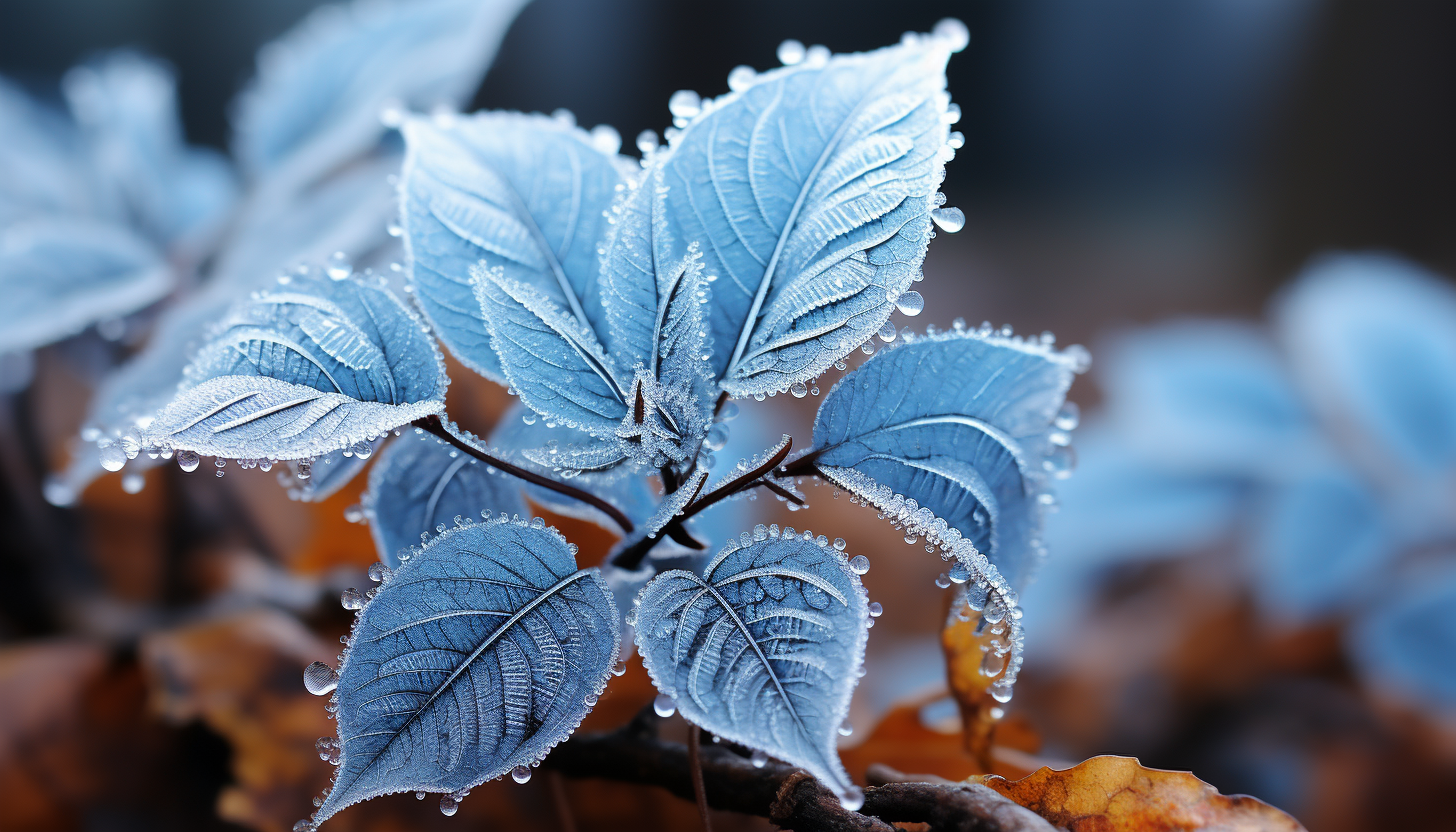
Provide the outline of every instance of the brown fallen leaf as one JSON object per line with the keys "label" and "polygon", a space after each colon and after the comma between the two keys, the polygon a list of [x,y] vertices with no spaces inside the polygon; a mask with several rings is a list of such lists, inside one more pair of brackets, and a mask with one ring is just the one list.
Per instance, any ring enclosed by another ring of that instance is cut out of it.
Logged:
{"label": "brown fallen leaf", "polygon": [[961,713],[965,749],[978,761],[981,772],[995,772],[992,750],[1005,713],[1004,707],[990,696],[988,689],[1005,671],[1005,661],[993,674],[985,672],[987,667],[994,667],[994,660],[988,658],[995,635],[989,627],[977,632],[982,618],[958,596],[954,596],[941,633],[942,648],[946,658],[947,681]]}
{"label": "brown fallen leaf", "polygon": [[1098,756],[1066,770],[1042,768],[1015,782],[993,775],[972,778],[1041,815],[1055,825],[1074,832],[1175,832],[1183,830],[1207,830],[1211,832],[1304,832],[1304,827],[1288,814],[1252,797],[1222,794],[1190,773],[1144,768],[1134,757]]}

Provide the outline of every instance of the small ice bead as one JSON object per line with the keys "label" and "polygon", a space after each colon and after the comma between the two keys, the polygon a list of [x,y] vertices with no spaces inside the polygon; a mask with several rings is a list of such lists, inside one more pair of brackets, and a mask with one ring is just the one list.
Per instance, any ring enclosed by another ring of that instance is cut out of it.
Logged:
{"label": "small ice bead", "polygon": [[864,575],[870,570],[870,562],[866,555],[857,555],[850,559],[849,564],[851,570],[857,575]]}
{"label": "small ice bead", "polygon": [[768,756],[765,752],[758,750],[753,750],[750,760],[751,764],[756,768],[764,768],[768,761]]}
{"label": "small ice bead", "polygon": [[653,705],[655,713],[660,717],[665,718],[672,716],[676,711],[675,701],[671,697],[664,693],[659,693],[654,700]]}
{"label": "small ice bead", "polygon": [[391,568],[382,562],[376,562],[369,567],[368,576],[372,581],[380,583],[387,582],[392,576],[393,572]]}
{"label": "small ice bead", "polygon": [[963,229],[965,222],[965,216],[961,209],[954,207],[942,207],[931,210],[931,218],[938,227],[948,233],[956,233]]}
{"label": "small ice bead", "polygon": [[753,83],[756,77],[756,72],[752,67],[745,65],[739,65],[730,71],[727,78],[727,82],[730,90],[735,91],[739,91],[745,89]]}
{"label": "small ice bead", "polygon": [[896,310],[909,317],[918,316],[924,310],[924,301],[919,292],[913,290],[902,293],[895,301]]}
{"label": "small ice bead", "polygon": [[1078,427],[1080,420],[1080,409],[1076,402],[1067,401],[1061,407],[1054,420],[1054,426],[1061,431],[1072,431]]}
{"label": "small ice bead", "polygon": [[200,458],[198,454],[189,450],[183,450],[176,453],[176,460],[180,469],[189,473],[194,471],[200,466]]}
{"label": "small ice bead", "polygon": [[531,779],[532,773],[529,767],[522,765],[516,765],[511,772],[511,776],[514,781],[519,784],[525,784]]}
{"label": "small ice bead", "polygon": [[796,398],[804,398],[808,393],[807,385],[803,381],[793,382],[789,389],[791,394]]}
{"label": "small ice bead", "polygon": [[779,61],[786,66],[796,65],[804,59],[806,52],[804,44],[796,39],[789,39],[784,41],[778,46],[776,55]]}
{"label": "small ice bead", "polygon": [[853,786],[839,797],[842,808],[848,811],[856,812],[863,807],[865,799],[863,790]]}
{"label": "small ice bead", "polygon": [[847,546],[846,541],[842,538],[836,538],[833,542],[834,549],[841,552],[845,550]]}
{"label": "small ice bead", "polygon": [[131,472],[124,475],[121,483],[123,491],[128,494],[136,494],[141,492],[145,486],[145,480],[144,476],[136,472]]}
{"label": "small ice bead", "polygon": [[883,608],[881,602],[871,602],[868,606],[868,612],[871,618],[879,618],[883,613]]}
{"label": "small ice bead", "polygon": [[114,442],[108,442],[99,447],[99,458],[101,466],[106,470],[112,472],[120,471],[124,467],[127,460],[126,453],[120,445]]}
{"label": "small ice bead", "polygon": [[322,662],[316,661],[309,665],[304,672],[304,684],[309,693],[320,696],[328,694],[336,688],[338,680],[338,674],[328,665]]}
{"label": "small ice bead", "polygon": [[458,810],[460,802],[450,795],[443,795],[440,799],[439,805],[440,813],[448,817],[453,816]]}
{"label": "small ice bead", "polygon": [[649,154],[657,148],[659,143],[659,138],[655,131],[648,129],[639,133],[635,140],[635,144],[639,152],[644,155]]}
{"label": "small ice bead", "polygon": [[1004,704],[1011,700],[1013,694],[1012,685],[1004,679],[994,682],[990,687],[989,691],[993,699],[999,703]]}
{"label": "small ice bead", "polygon": [[887,321],[885,325],[881,327],[878,334],[881,339],[887,343],[895,340],[897,333],[894,323]]}
{"label": "small ice bead", "polygon": [[672,94],[667,105],[672,117],[687,119],[697,115],[701,109],[701,97],[694,90],[679,90]]}
{"label": "small ice bead", "polygon": [[593,128],[590,133],[592,145],[600,152],[607,155],[614,155],[620,150],[622,141],[620,133],[610,125],[602,124]]}
{"label": "small ice bead", "polygon": [[328,259],[326,265],[326,273],[332,280],[342,280],[349,277],[352,272],[352,266],[346,253],[342,251],[335,251]]}
{"label": "small ice bead", "polygon": [[341,594],[340,598],[341,606],[347,610],[357,610],[362,608],[365,600],[363,594],[356,588],[351,587],[344,590]]}
{"label": "small ice bead", "polygon": [[953,52],[960,52],[968,46],[970,39],[970,34],[966,25],[958,19],[952,18],[945,18],[938,22],[932,30],[932,34],[946,43],[947,47]]}

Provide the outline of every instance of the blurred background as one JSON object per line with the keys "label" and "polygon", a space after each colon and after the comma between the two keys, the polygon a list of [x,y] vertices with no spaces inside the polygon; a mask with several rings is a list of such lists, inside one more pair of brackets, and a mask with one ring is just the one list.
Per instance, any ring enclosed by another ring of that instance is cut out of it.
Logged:
{"label": "blurred background", "polygon": [[[1327,0],[1008,0],[993,2],[534,0],[512,25],[471,107],[573,112],[581,125],[613,124],[625,138],[669,123],[666,100],[678,88],[718,94],[735,64],[767,68],[786,37],[844,52],[878,47],[953,15],[968,23],[972,44],[950,62],[949,84],[965,139],[942,190],[968,216],[964,231],[932,242],[917,328],[962,317],[1094,347],[1144,324],[1194,317],[1237,318],[1265,328],[1270,301],[1314,258],[1331,251],[1385,251],[1426,267],[1445,292],[1456,269],[1456,7],[1446,3]],[[326,775],[309,750],[316,729],[299,726],[301,755],[258,749],[267,737],[321,715],[301,693],[296,670],[348,624],[328,596],[374,559],[367,533],[336,520],[349,497],[307,510],[272,496],[238,497],[235,481],[192,483],[166,465],[139,495],[123,494],[112,476],[95,484],[76,511],[41,504],[39,471],[62,464],[87,398],[63,384],[65,357],[40,353],[35,385],[8,398],[0,572],[0,697],[0,814],[0,829],[289,828],[314,786],[289,781]],[[1311,831],[1456,828],[1445,803],[1456,786],[1456,699],[1389,697],[1351,658],[1348,609],[1287,620],[1269,612],[1243,572],[1233,524],[1190,545],[1067,569],[1084,592],[1075,613],[1052,609],[1038,628],[1035,590],[1028,594],[1029,660],[1011,711],[1045,760],[1125,753],[1151,766],[1191,770],[1224,792],[1252,793],[1294,813]],[[257,51],[313,9],[300,0],[0,0],[0,72],[41,98],[59,99],[57,80],[70,67],[107,47],[132,46],[172,63],[188,140],[227,150],[230,102],[253,72]],[[856,738],[903,755],[896,767],[961,777],[946,726],[937,611],[917,599],[937,571],[866,514],[838,504],[825,517],[882,565],[866,581],[887,610],[870,647],[920,664],[897,686],[876,687],[872,673],[856,703]],[[1114,421],[1103,366],[1097,363],[1071,390],[1090,423]],[[196,624],[197,598],[251,580],[256,591],[228,611],[232,624]],[[496,391],[452,389],[452,406],[486,429],[508,404]],[[914,703],[921,724],[900,738],[873,730],[893,702]],[[693,823],[691,809],[622,790],[664,824]],[[766,405],[806,436],[817,398]],[[89,586],[86,613],[53,602],[57,582]],[[402,802],[375,826],[421,823]],[[1426,655],[1455,668],[1454,634]],[[452,826],[495,819],[467,801]],[[1075,556],[1082,526],[1051,533]],[[515,817],[531,818],[534,798],[513,794]],[[1438,521],[1456,517],[1456,501],[1430,509]],[[61,643],[66,649],[27,654],[23,646]],[[239,632],[269,632],[265,651]],[[41,449],[18,447],[16,436],[40,437]],[[1055,544],[1043,575],[1061,569]]]}

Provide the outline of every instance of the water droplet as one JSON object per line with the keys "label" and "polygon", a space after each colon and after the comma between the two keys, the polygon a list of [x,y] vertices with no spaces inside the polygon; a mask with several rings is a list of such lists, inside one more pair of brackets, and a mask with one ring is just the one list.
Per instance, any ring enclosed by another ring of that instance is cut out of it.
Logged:
{"label": "water droplet", "polygon": [[962,114],[961,109],[958,104],[949,103],[942,119],[946,124],[954,124],[960,121]]}
{"label": "water droplet", "polygon": [[944,572],[937,576],[935,582],[936,586],[943,589],[948,588],[951,584],[951,580]]}
{"label": "water droplet", "polygon": [[528,411],[522,415],[522,419],[523,423],[529,426],[536,424],[538,417],[536,413]]}
{"label": "water droplet", "polygon": [[460,802],[451,795],[442,795],[439,802],[439,808],[442,815],[449,817],[454,815],[458,810]]}
{"label": "water droplet", "polygon": [[106,470],[111,472],[120,471],[124,466],[127,460],[125,452],[117,442],[105,441],[99,447],[99,457],[101,466]]}
{"label": "water droplet", "polygon": [[619,152],[622,142],[620,134],[615,128],[606,124],[601,124],[593,128],[590,133],[592,146],[605,155],[613,156]]}
{"label": "water droplet", "polygon": [[708,431],[704,439],[704,446],[711,451],[719,451],[725,446],[730,436],[730,432],[726,425],[721,424],[714,424]]}
{"label": "water droplet", "polygon": [[659,693],[654,700],[653,705],[655,713],[660,717],[666,718],[672,716],[676,711],[676,706],[674,701],[671,697],[664,693]]}
{"label": "water droplet", "polygon": [[1043,467],[1057,479],[1065,479],[1071,476],[1076,464],[1076,452],[1071,446],[1053,446],[1043,461]]}
{"label": "water droplet", "polygon": [[599,696],[595,693],[589,692],[583,696],[583,700],[586,705],[590,707],[595,705],[599,700]]}
{"label": "water droplet", "polygon": [[842,538],[836,538],[833,542],[833,547],[838,551],[844,551],[847,547],[846,541]]}
{"label": "water droplet", "polygon": [[1080,421],[1080,408],[1075,402],[1066,401],[1057,414],[1054,420],[1055,427],[1062,431],[1071,431],[1076,429]]}
{"label": "water droplet", "polygon": [[352,265],[347,255],[342,251],[336,251],[327,258],[326,267],[326,272],[332,280],[342,280],[348,278],[352,273]]}
{"label": "water droplet", "polygon": [[347,610],[357,610],[363,608],[365,600],[363,594],[359,592],[356,588],[351,587],[346,589],[341,593],[340,600],[342,607]]}
{"label": "water droplet", "polygon": [[328,694],[336,688],[339,677],[335,670],[325,663],[317,661],[309,665],[304,672],[304,684],[309,693],[320,696]]}
{"label": "water droplet", "polygon": [[852,786],[846,793],[840,796],[840,802],[842,807],[848,811],[857,812],[863,807],[865,799],[863,790],[857,787]]}
{"label": "water droplet", "polygon": [[790,387],[790,393],[796,398],[804,398],[808,393],[807,385],[804,382],[800,381],[798,382],[794,382]]}
{"label": "water droplet", "polygon": [[999,675],[1006,669],[1007,663],[1007,655],[998,655],[996,650],[990,650],[984,656],[979,668],[979,672],[986,677],[994,677]]}
{"label": "water droplet", "polygon": [[924,300],[918,291],[911,290],[900,295],[895,301],[895,305],[898,311],[907,316],[912,317],[919,315],[924,310]]}
{"label": "water droplet", "polygon": [[200,458],[198,454],[189,450],[181,450],[176,453],[176,460],[180,469],[185,472],[189,473],[194,471],[200,466]]}
{"label": "water droplet", "polygon": [[751,764],[756,768],[763,768],[767,763],[769,758],[765,752],[755,749],[752,753],[750,760]]}
{"label": "water droplet", "polygon": [[852,735],[854,731],[853,726],[847,721],[838,726],[837,733],[841,736],[847,737]]}
{"label": "water droplet", "polygon": [[878,336],[887,343],[895,340],[897,332],[894,323],[887,321],[878,332]]}
{"label": "water droplet", "polygon": [[361,460],[366,460],[372,455],[373,447],[369,442],[362,440],[353,444],[349,449],[355,457]]}
{"label": "water droplet", "polygon": [[635,145],[640,153],[645,156],[656,150],[659,144],[659,137],[655,131],[648,129],[639,133],[635,140]]}
{"label": "water droplet", "polygon": [[621,677],[626,673],[627,665],[625,661],[618,661],[614,666],[611,671],[614,676]]}
{"label": "water droplet", "polygon": [[675,119],[689,119],[697,115],[701,109],[701,97],[693,90],[680,90],[673,93],[668,102],[669,111]]}
{"label": "water droplet", "polygon": [[948,233],[956,233],[963,229],[965,222],[965,216],[961,209],[954,207],[943,207],[932,210],[931,215],[933,221],[939,228]]}
{"label": "water droplet", "polygon": [[137,472],[129,472],[123,476],[121,483],[123,491],[128,494],[135,494],[139,493],[144,489],[145,483],[145,479],[143,475]]}
{"label": "water droplet", "polygon": [[367,517],[361,505],[357,504],[352,504],[344,509],[343,514],[346,521],[352,524],[360,524],[365,522]]}
{"label": "water droplet", "polygon": [[719,411],[718,415],[718,419],[724,422],[729,421],[737,417],[741,411],[736,402],[727,401]]}
{"label": "water droplet", "polygon": [[804,44],[796,39],[789,39],[784,41],[778,46],[776,55],[779,61],[786,66],[796,65],[804,59],[806,52]]}
{"label": "water droplet", "polygon": [[307,819],[296,821],[292,828],[292,832],[312,832],[316,827]]}
{"label": "water droplet", "polygon": [[427,793],[423,791],[416,791],[415,796],[417,800],[424,800],[427,795]]}
{"label": "water droplet", "polygon": [[851,571],[858,575],[864,575],[870,570],[870,561],[866,556],[861,554],[850,559],[849,564]]}
{"label": "water droplet", "polygon": [[881,602],[871,602],[868,606],[868,613],[873,618],[879,618],[883,613],[883,608]]}
{"label": "water droplet", "polygon": [[519,784],[525,784],[531,779],[532,773],[529,767],[522,765],[516,765],[511,772],[511,776],[514,781]]}
{"label": "water droplet", "polygon": [[728,73],[727,82],[730,90],[736,91],[740,91],[752,85],[757,75],[756,71],[752,67],[744,65],[738,65]]}
{"label": "water droplet", "polygon": [[993,699],[998,702],[1004,704],[1010,701],[1013,695],[1012,685],[1004,679],[994,682],[990,687],[989,691]]}
{"label": "water droplet", "polygon": [[43,491],[45,499],[53,506],[62,507],[71,505],[75,499],[74,490],[54,475],[47,478]]}
{"label": "water droplet", "polygon": [[390,580],[393,575],[393,570],[388,566],[381,562],[376,562],[369,567],[368,572],[368,577],[373,581],[379,583],[384,583]]}
{"label": "water droplet", "polygon": [[947,47],[953,52],[959,52],[965,49],[970,40],[969,30],[963,22],[954,18],[945,18],[938,22],[932,30],[932,34],[946,42]]}

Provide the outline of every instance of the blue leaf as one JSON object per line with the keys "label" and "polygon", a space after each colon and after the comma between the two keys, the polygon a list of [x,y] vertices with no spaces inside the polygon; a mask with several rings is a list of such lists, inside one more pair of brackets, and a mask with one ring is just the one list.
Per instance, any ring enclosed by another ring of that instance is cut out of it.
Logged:
{"label": "blue leaf", "polygon": [[472,94],[523,0],[382,0],[323,7],[260,52],[257,77],[236,103],[234,151],[246,171],[255,178],[270,174],[270,188],[289,191],[374,146],[386,130],[380,114],[388,107],[428,110],[440,105],[458,107]]}
{"label": "blue leaf", "polygon": [[1121,334],[1099,348],[1098,380],[1105,392],[1108,419],[1117,424],[1126,443],[1170,472],[1183,471],[1193,475],[1226,475],[1248,479],[1279,474],[1316,452],[1315,424],[1306,411],[1273,344],[1252,323],[1186,319]]}
{"label": "blue leaf", "polygon": [[496,521],[453,529],[412,553],[360,611],[337,680],[336,702],[340,753],[338,778],[313,819],[315,825],[350,805],[379,795],[404,791],[442,792],[453,797],[520,767],[526,772],[577,727],[605,686],[616,658],[619,629],[615,603],[597,568],[577,570],[572,546],[537,519],[531,523]]}
{"label": "blue leaf", "polygon": [[20,88],[0,76],[0,134],[6,138],[0,145],[0,221],[37,212],[97,216],[102,215],[102,203],[84,158],[84,148],[74,123],[62,113],[34,100]]}
{"label": "blue leaf", "polygon": [[187,371],[175,398],[146,429],[148,443],[227,458],[307,459],[372,440],[387,430],[442,410],[446,379],[442,359],[422,324],[386,288],[360,279],[329,279],[297,275],[229,312]]}
{"label": "blue leaf", "polygon": [[408,264],[416,297],[444,343],[467,367],[501,381],[500,360],[488,342],[486,320],[471,286],[470,269],[479,262],[501,267],[506,278],[528,284],[602,336],[603,320],[600,297],[598,245],[606,230],[605,214],[623,180],[624,161],[590,135],[553,117],[497,112],[442,122],[413,117],[403,127],[407,148],[401,191],[403,225],[406,233]]}
{"label": "blue leaf", "polygon": [[173,273],[154,246],[119,225],[77,218],[36,219],[9,224],[0,234],[0,295],[6,299],[0,306],[0,354],[34,348],[77,333],[99,320],[117,318],[147,306],[164,296],[173,286]]}
{"label": "blue leaf", "polygon": [[488,470],[485,465],[451,448],[434,437],[410,430],[387,447],[370,473],[368,490],[362,501],[380,557],[389,566],[397,568],[399,551],[421,544],[422,536],[433,537],[440,523],[453,528],[455,517],[474,519],[499,514],[527,516],[528,512],[518,480]]}
{"label": "blue leaf", "polygon": [[1272,486],[1262,504],[1249,552],[1254,588],[1272,615],[1298,621],[1336,612],[1371,594],[1376,582],[1396,553],[1397,543],[1375,496],[1365,482],[1339,465],[1331,465],[1302,475],[1293,482]]}
{"label": "blue leaf", "polygon": [[665,194],[662,213],[671,235],[664,248],[676,259],[695,241],[702,248],[706,273],[714,277],[711,329],[716,351],[713,365],[725,389],[738,396],[780,390],[815,377],[878,331],[917,276],[928,243],[935,196],[943,175],[949,117],[943,67],[956,44],[938,36],[910,36],[899,45],[867,53],[836,56],[765,72],[734,92],[703,104],[701,113],[687,122],[658,165]]}
{"label": "blue leaf", "polygon": [[1066,471],[1071,460],[1065,447],[1067,418],[1059,429],[1055,423],[1074,374],[1085,367],[1085,352],[1079,346],[1059,353],[1040,343],[985,333],[954,331],[940,335],[907,340],[883,350],[838,382],[822,402],[814,427],[815,464],[831,479],[854,490],[843,470],[852,468],[922,507],[968,538],[1014,586],[1023,586],[1043,556],[1041,533],[1049,478]]}
{"label": "blue leaf", "polygon": [[598,438],[611,438],[628,411],[628,395],[616,367],[589,326],[584,324],[534,286],[506,277],[500,266],[488,271],[477,265],[473,270],[475,293],[489,326],[492,345],[501,358],[503,373],[527,405],[545,417]]}
{"label": "blue leaf", "polygon": [[852,806],[862,799],[836,754],[837,730],[845,720],[863,657],[869,619],[864,588],[841,554],[807,531],[800,536],[757,527],[754,534],[723,549],[699,575],[683,570],[668,571],[654,578],[640,594],[635,620],[637,649],[658,690],[672,698],[685,718],[706,730],[804,768]]}
{"label": "blue leaf", "polygon": [[228,160],[213,150],[186,146],[177,109],[175,80],[169,68],[134,52],[118,51],[69,71],[63,85],[72,112],[85,135],[98,180],[107,191],[117,218],[134,222],[161,244],[180,243],[198,250],[221,225],[238,192]]}
{"label": "blue leaf", "polygon": [[1456,653],[1456,569],[1422,575],[1388,596],[1388,600],[1353,625],[1347,635],[1347,643],[1369,685],[1381,696],[1394,696],[1444,712],[1450,712],[1456,705],[1456,664],[1450,660]]}
{"label": "blue leaf", "polygon": [[1456,290],[1412,263],[1381,255],[1347,255],[1319,260],[1294,285],[1275,307],[1277,322],[1292,363],[1310,401],[1331,424],[1357,429],[1353,451],[1382,481],[1409,477],[1449,479],[1456,468]]}

